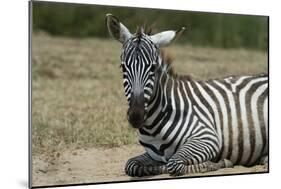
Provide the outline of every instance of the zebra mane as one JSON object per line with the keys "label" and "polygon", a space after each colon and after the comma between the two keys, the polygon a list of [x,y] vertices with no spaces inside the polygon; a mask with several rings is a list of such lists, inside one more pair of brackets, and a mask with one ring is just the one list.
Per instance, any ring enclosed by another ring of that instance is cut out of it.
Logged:
{"label": "zebra mane", "polygon": [[139,26],[137,26],[136,32],[136,36],[139,36],[143,33],[147,35],[152,35],[156,33],[157,33],[157,31],[155,25],[156,24],[147,25],[146,21],[143,25]]}
{"label": "zebra mane", "polygon": [[175,72],[172,66],[172,63],[174,59],[174,57],[167,49],[163,48],[161,49],[160,50],[160,55],[162,59],[161,65],[162,69],[162,71],[166,72],[168,75],[174,78],[186,80],[191,80],[191,76],[189,75],[180,75]]}
{"label": "zebra mane", "polygon": [[160,55],[162,59],[161,64],[162,70],[166,72],[167,74],[171,75],[171,76],[175,74],[173,69],[172,65],[171,65],[174,59],[174,56],[168,51],[166,50],[168,49],[163,48],[161,49],[160,50]]}

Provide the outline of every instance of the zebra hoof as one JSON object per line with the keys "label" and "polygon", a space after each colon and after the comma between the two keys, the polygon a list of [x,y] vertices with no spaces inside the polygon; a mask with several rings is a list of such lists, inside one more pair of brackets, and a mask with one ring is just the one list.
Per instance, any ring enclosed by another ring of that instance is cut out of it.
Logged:
{"label": "zebra hoof", "polygon": [[139,177],[144,176],[143,173],[143,166],[138,161],[134,160],[134,158],[130,159],[129,159],[126,164],[125,167],[125,173],[129,176],[135,177]]}
{"label": "zebra hoof", "polygon": [[176,158],[171,158],[168,162],[166,166],[167,171],[166,169],[166,171],[170,174],[168,175],[175,176],[180,176],[185,174],[184,170],[186,167],[183,163],[183,162]]}
{"label": "zebra hoof", "polygon": [[224,168],[232,168],[233,167],[233,163],[229,160],[227,159],[222,160],[224,161]]}
{"label": "zebra hoof", "polygon": [[125,167],[125,172],[128,176],[135,177],[140,177],[145,176],[143,173],[143,167],[139,165],[134,165],[130,167]]}

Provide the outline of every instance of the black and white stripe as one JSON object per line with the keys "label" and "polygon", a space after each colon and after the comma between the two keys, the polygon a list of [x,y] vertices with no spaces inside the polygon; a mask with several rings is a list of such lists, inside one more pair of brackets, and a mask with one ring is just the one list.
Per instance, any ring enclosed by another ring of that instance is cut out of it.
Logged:
{"label": "black and white stripe", "polygon": [[[123,44],[123,52],[121,56],[125,93],[129,103],[130,110],[134,109],[131,96],[137,94],[144,97],[144,120],[142,126],[138,128],[139,143],[147,150],[145,154],[132,158],[127,162],[125,170],[128,175],[135,176],[141,176],[167,173],[178,175],[194,172],[203,172],[215,170],[225,167],[230,167],[234,164],[249,166],[256,164],[267,157],[268,153],[268,75],[236,76],[205,81],[196,81],[186,77],[181,77],[173,75],[169,64],[161,53],[158,45],[154,43],[153,38],[141,31],[129,37]],[[163,43],[164,32],[161,39]]]}
{"label": "black and white stripe", "polygon": [[153,62],[156,58],[157,54],[156,52],[157,50],[155,45],[151,41],[139,36],[137,36],[128,41],[124,45],[124,50],[121,56],[121,66],[123,73],[123,81],[125,90],[125,94],[127,98],[128,102],[130,102],[131,95],[133,90],[137,90],[141,88],[144,90],[145,108],[149,101],[153,91],[155,76],[153,72],[153,68],[155,67],[156,61],[154,64]]}
{"label": "black and white stripe", "polygon": [[[249,166],[258,162],[263,155],[267,155],[268,151],[267,144],[268,139],[267,132],[268,80],[267,75],[253,76],[231,77],[219,80],[201,81],[187,80],[170,76],[164,69],[159,69],[158,74],[159,83],[156,87],[156,93],[154,99],[146,106],[147,110],[147,116],[143,127],[138,130],[140,144],[144,146],[147,152],[152,159],[160,162],[169,163],[169,159],[175,154],[182,157],[186,157],[187,165],[199,164],[209,160],[214,161],[229,159],[233,164],[237,164]],[[149,64],[144,57],[140,63],[132,65],[142,68]],[[143,68],[141,73],[134,76],[148,76],[149,72],[147,74]],[[149,92],[145,97],[149,97],[155,84],[151,83]],[[158,64],[164,68],[163,61]],[[148,58],[150,62],[153,58]],[[154,77],[148,82],[152,82]],[[142,55],[146,57],[147,53]],[[135,71],[138,69],[132,67]],[[178,150],[184,147],[184,150]],[[145,41],[144,37],[141,41]]]}
{"label": "black and white stripe", "polygon": [[172,86],[160,85],[155,98],[149,110],[147,119],[143,128],[139,129],[139,135],[141,144],[145,146],[149,154],[155,159],[159,161],[168,162],[170,158],[184,142],[191,138],[196,138],[201,139],[205,137],[209,140],[211,152],[217,152],[211,156],[208,154],[201,159],[208,159],[213,160],[217,158],[222,159],[230,159],[234,164],[253,165],[263,154],[267,154],[267,114],[268,84],[267,76],[250,76],[244,79],[241,84],[235,85],[242,79],[238,78],[229,78],[204,82],[200,82],[188,80],[180,80],[167,76],[163,76],[160,83],[167,83]]}

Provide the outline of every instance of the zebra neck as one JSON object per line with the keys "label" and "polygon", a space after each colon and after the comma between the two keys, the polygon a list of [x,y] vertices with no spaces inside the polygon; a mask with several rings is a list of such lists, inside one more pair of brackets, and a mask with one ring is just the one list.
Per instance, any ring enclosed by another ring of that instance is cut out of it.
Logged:
{"label": "zebra neck", "polygon": [[[156,86],[156,93],[150,103],[148,104],[146,121],[144,122],[145,130],[151,130],[160,129],[166,125],[169,120],[172,119],[174,112],[185,111],[189,109],[187,101],[188,101],[188,97],[184,91],[187,86],[188,81],[183,81],[176,78],[171,77],[167,72],[162,72],[159,78],[157,78],[159,82],[157,82]],[[184,108],[181,107],[184,106]]]}

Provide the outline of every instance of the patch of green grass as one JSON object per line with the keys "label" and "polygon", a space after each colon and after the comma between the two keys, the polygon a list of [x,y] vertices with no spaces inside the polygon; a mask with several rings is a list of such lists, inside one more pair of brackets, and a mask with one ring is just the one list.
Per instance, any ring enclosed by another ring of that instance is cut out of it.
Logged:
{"label": "patch of green grass", "polygon": [[[136,143],[138,142],[136,131],[130,127],[126,120],[127,104],[123,89],[122,75],[119,67],[120,61],[121,46],[118,42],[111,40],[104,40],[87,38],[85,39],[73,39],[34,34],[33,38],[32,71],[32,145],[34,154],[48,153],[69,148],[87,148],[99,146],[110,147]],[[216,78],[231,75],[253,74],[256,73],[267,72],[267,57],[266,53],[259,51],[250,51],[242,49],[232,49],[228,50],[211,48],[202,48],[185,45],[180,45],[173,44],[169,48],[175,56],[174,66],[177,73],[184,74],[188,74],[192,76],[196,79],[203,79]]]}

